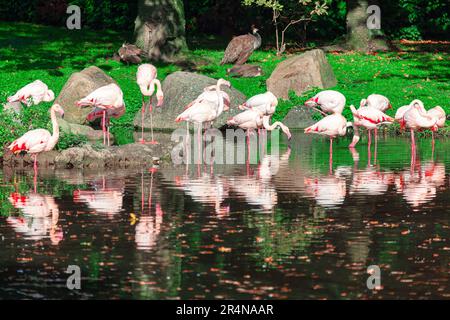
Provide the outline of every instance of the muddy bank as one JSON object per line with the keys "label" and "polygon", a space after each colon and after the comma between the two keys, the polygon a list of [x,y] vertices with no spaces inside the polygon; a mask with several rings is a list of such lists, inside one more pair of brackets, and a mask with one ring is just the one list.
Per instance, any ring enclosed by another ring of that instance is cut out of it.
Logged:
{"label": "muddy bank", "polygon": [[[135,143],[119,146],[103,147],[105,146],[87,144],[80,147],[75,147],[60,151],[52,151],[43,153],[38,156],[38,164],[40,168],[84,168],[88,169],[115,168],[132,168],[153,165],[154,158],[158,158],[163,162],[170,161],[170,153],[173,148],[175,143],[170,140],[170,135],[164,134],[159,134],[155,137],[160,142],[154,145],[148,144]],[[33,161],[30,155],[15,155],[5,148],[3,159],[3,166],[13,167],[19,169],[33,166]]]}

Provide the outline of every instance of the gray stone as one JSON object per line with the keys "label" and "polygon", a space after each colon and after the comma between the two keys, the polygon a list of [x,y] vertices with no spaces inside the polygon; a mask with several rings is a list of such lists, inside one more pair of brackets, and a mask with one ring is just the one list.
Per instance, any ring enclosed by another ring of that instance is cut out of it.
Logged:
{"label": "gray stone", "polygon": [[[179,71],[168,75],[161,85],[164,93],[164,103],[162,107],[153,109],[153,125],[156,130],[173,130],[179,128],[185,128],[185,123],[176,123],[175,119],[191,101],[195,100],[204,90],[204,88],[213,85],[217,83],[217,79],[210,78],[206,76],[193,73]],[[227,119],[239,113],[238,105],[246,101],[245,95],[233,88],[224,88],[224,91],[230,96],[231,104],[231,109],[227,112],[223,112],[221,116],[214,122],[214,126],[219,128],[225,126]],[[150,130],[150,114],[146,112],[144,118],[144,130]],[[141,119],[142,113],[138,111],[133,122],[136,127],[141,128]],[[156,105],[155,100],[153,105]]]}
{"label": "gray stone", "polygon": [[98,88],[112,83],[116,83],[113,79],[100,69],[94,66],[91,66],[79,72],[72,74],[64,86],[54,103],[60,104],[63,108],[65,112],[65,120],[71,123],[80,124],[87,124],[86,116],[91,110],[91,108],[80,108],[76,106],[76,102]]}
{"label": "gray stone", "polygon": [[[102,130],[95,130],[89,126],[71,123],[70,123],[63,119],[59,118],[58,122],[61,132],[74,134],[86,136],[89,142],[95,143],[96,142],[103,142],[103,134]],[[110,141],[112,145],[114,142],[114,136],[110,132]]]}
{"label": "gray stone", "polygon": [[267,81],[267,89],[273,93],[279,98],[288,99],[290,90],[294,91],[298,96],[310,89],[315,87],[323,89],[335,86],[337,82],[332,69],[323,51],[319,49],[315,49],[304,53],[300,55],[292,57],[278,64],[270,77]]}
{"label": "gray stone", "polygon": [[309,109],[305,107],[296,107],[292,108],[283,120],[282,122],[291,129],[303,129],[315,123],[315,122],[312,118],[313,112]]}

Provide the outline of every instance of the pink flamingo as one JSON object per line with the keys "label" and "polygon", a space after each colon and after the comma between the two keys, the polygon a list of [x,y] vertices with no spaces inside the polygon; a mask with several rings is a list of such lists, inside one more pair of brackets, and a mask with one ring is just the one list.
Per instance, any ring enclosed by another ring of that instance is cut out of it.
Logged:
{"label": "pink flamingo", "polygon": [[87,96],[77,102],[78,107],[89,106],[93,106],[94,110],[87,116],[87,121],[92,121],[98,118],[103,117],[101,122],[103,133],[103,144],[110,146],[109,122],[110,117],[118,118],[125,113],[125,104],[123,98],[123,94],[119,86],[113,83],[99,88],[95,90]]}
{"label": "pink flamingo", "polygon": [[186,121],[187,129],[187,135],[189,135],[189,122],[192,122],[198,124],[198,142],[200,147],[200,139],[203,123],[209,123],[210,125],[221,115],[224,110],[224,99],[221,88],[222,85],[229,87],[231,86],[230,82],[223,79],[219,79],[215,87],[216,91],[217,100],[213,101],[204,99],[193,103],[192,105],[187,107],[175,120],[177,122]]}
{"label": "pink flamingo", "polygon": [[333,149],[333,139],[339,136],[345,136],[348,127],[352,126],[352,123],[348,122],[340,113],[335,113],[325,117],[319,121],[315,124],[305,129],[304,132],[307,134],[313,133],[316,134],[328,136],[330,139],[330,148],[329,150],[330,156],[329,160],[330,164],[330,174],[332,171],[332,163],[333,159],[332,155]]}
{"label": "pink flamingo", "polygon": [[[362,99],[360,103],[360,107],[369,107],[377,109],[382,112],[385,113],[387,110],[392,108],[392,106],[389,99],[386,97],[382,95],[378,94],[370,94],[366,99]],[[378,137],[378,128],[377,126],[374,130],[375,137],[376,141]]]}
{"label": "pink flamingo", "polygon": [[137,83],[140,88],[142,95],[142,104],[141,127],[142,133],[140,142],[145,144],[144,133],[144,125],[145,103],[145,96],[149,97],[149,107],[150,119],[151,135],[151,139],[150,143],[155,144],[158,142],[154,140],[153,133],[152,111],[153,109],[151,99],[152,95],[154,94],[155,86],[157,87],[156,95],[157,99],[157,106],[160,107],[163,103],[164,96],[160,82],[157,78],[157,68],[150,64],[143,64],[138,67],[137,75],[136,73]]}
{"label": "pink flamingo", "polygon": [[[346,103],[346,99],[344,95],[337,91],[331,90],[322,91],[313,97],[307,100],[304,105],[313,109],[319,112],[323,115],[326,116],[327,113],[337,113],[341,114],[343,111]],[[320,109],[315,108],[319,105]]]}
{"label": "pink flamingo", "polygon": [[34,163],[35,179],[37,174],[37,155],[43,152],[49,151],[53,149],[57,143],[59,139],[59,128],[56,116],[56,112],[60,113],[63,118],[64,112],[61,106],[55,103],[50,109],[50,116],[52,124],[53,130],[53,135],[48,130],[44,129],[37,129],[29,131],[19,138],[11,143],[11,144],[8,148],[15,154],[22,153],[22,152],[31,154],[34,159]]}
{"label": "pink flamingo", "polygon": [[25,86],[18,91],[12,96],[8,97],[7,101],[11,103],[14,102],[21,102],[27,105],[27,106],[36,105],[42,102],[50,102],[54,100],[55,96],[53,91],[48,89],[48,86],[40,80],[37,80]]}
{"label": "pink flamingo", "polygon": [[257,109],[265,115],[274,115],[275,111],[278,104],[278,99],[272,92],[268,91],[265,93],[256,95],[247,100],[245,103],[239,106],[239,109],[243,110],[248,109]]}
{"label": "pink flamingo", "polygon": [[[189,108],[198,103],[200,103],[204,101],[205,100],[213,104],[217,105],[219,104],[217,92],[216,94],[216,85],[212,85],[205,88],[203,93],[199,95],[196,99],[189,103],[184,109],[185,110]],[[231,101],[230,103],[230,98],[229,96],[225,91],[221,90],[221,94],[223,98],[224,106],[224,107],[223,111],[227,111],[230,109]]]}
{"label": "pink flamingo", "polygon": [[427,115],[432,118],[437,120],[436,121],[436,127],[433,128],[432,133],[432,143],[434,147],[435,139],[434,131],[436,131],[440,128],[442,128],[445,126],[446,118],[446,114],[442,107],[438,106],[437,106],[433,108],[432,108],[427,111]]}
{"label": "pink flamingo", "polygon": [[423,103],[419,100],[415,100],[411,102],[411,103],[409,108],[405,111],[401,120],[401,124],[405,127],[410,129],[411,136],[412,150],[415,155],[416,146],[414,134],[414,131],[418,130],[427,129],[431,129],[432,131],[436,131],[438,127],[437,124],[438,118],[427,114],[424,108]]}
{"label": "pink flamingo", "polygon": [[[353,124],[354,130],[354,135],[352,143],[348,146],[353,149],[360,139],[359,130],[357,129],[361,126],[367,129],[368,132],[369,146],[371,142],[371,131],[377,129],[380,125],[385,124],[389,124],[394,123],[395,119],[387,115],[378,109],[371,107],[361,107],[357,110],[352,104],[350,108],[353,114],[354,120]],[[375,134],[375,143],[377,143],[377,137]]]}

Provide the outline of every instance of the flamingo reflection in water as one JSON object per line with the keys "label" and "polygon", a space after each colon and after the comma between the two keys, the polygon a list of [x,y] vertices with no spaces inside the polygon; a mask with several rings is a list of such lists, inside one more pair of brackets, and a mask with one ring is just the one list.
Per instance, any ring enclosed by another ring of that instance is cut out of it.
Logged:
{"label": "flamingo reflection in water", "polygon": [[73,194],[73,199],[75,203],[83,203],[96,213],[105,214],[110,218],[122,211],[124,190],[124,182],[121,180],[112,180],[107,181],[103,175],[100,181],[94,181],[93,186],[94,190],[76,190]]}
{"label": "flamingo reflection in water", "polygon": [[59,212],[59,208],[53,197],[36,193],[31,193],[27,195],[23,195],[19,193],[15,192],[10,194],[9,200],[11,204],[22,212],[23,216],[21,217],[17,217],[9,216],[6,220],[9,225],[14,228],[16,232],[23,235],[25,239],[36,241],[43,240],[49,238],[53,245],[58,245],[63,238],[63,234],[62,229],[58,226]]}
{"label": "flamingo reflection in water", "polygon": [[[157,242],[158,237],[161,231],[161,226],[163,222],[163,217],[164,213],[160,204],[158,195],[154,195],[154,175],[157,171],[157,167],[153,166],[150,170],[150,183],[148,193],[148,213],[145,212],[146,199],[145,194],[146,194],[144,180],[144,171],[141,172],[141,215],[137,218],[133,218],[136,220],[132,220],[132,225],[137,221],[135,231],[135,242],[138,250],[146,250],[154,248]],[[152,214],[153,208],[153,201],[157,198],[154,207],[155,215]]]}

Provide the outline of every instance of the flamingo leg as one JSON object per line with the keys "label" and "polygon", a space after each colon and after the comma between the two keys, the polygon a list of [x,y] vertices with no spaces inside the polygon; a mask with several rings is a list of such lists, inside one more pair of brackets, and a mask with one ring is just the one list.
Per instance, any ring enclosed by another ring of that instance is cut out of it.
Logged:
{"label": "flamingo leg", "polygon": [[37,176],[38,172],[37,165],[37,154],[35,154],[33,155],[34,161],[34,167],[33,165],[34,173],[33,181],[34,183],[34,193],[37,193]]}
{"label": "flamingo leg", "polygon": [[330,142],[329,157],[329,170],[330,174],[332,174],[333,160],[333,138],[330,138]]}
{"label": "flamingo leg", "polygon": [[432,131],[432,158],[434,158],[435,144],[435,140],[434,131]]}
{"label": "flamingo leg", "polygon": [[106,123],[105,125],[106,119],[106,110],[104,110],[103,113],[102,123],[103,139],[103,144],[106,145],[106,131],[105,127]]}
{"label": "flamingo leg", "polygon": [[377,129],[375,129],[374,137],[375,141],[374,159],[374,165],[376,165],[377,161],[377,152],[378,136]]}
{"label": "flamingo leg", "polygon": [[144,122],[145,108],[145,104],[144,95],[142,95],[142,99],[141,116],[141,138],[140,143],[145,143],[144,134]]}
{"label": "flamingo leg", "polygon": [[153,144],[157,144],[158,142],[154,140],[153,127],[153,117],[152,112],[153,108],[151,102],[151,100],[149,106],[150,120],[151,136],[151,142],[149,143]]}

